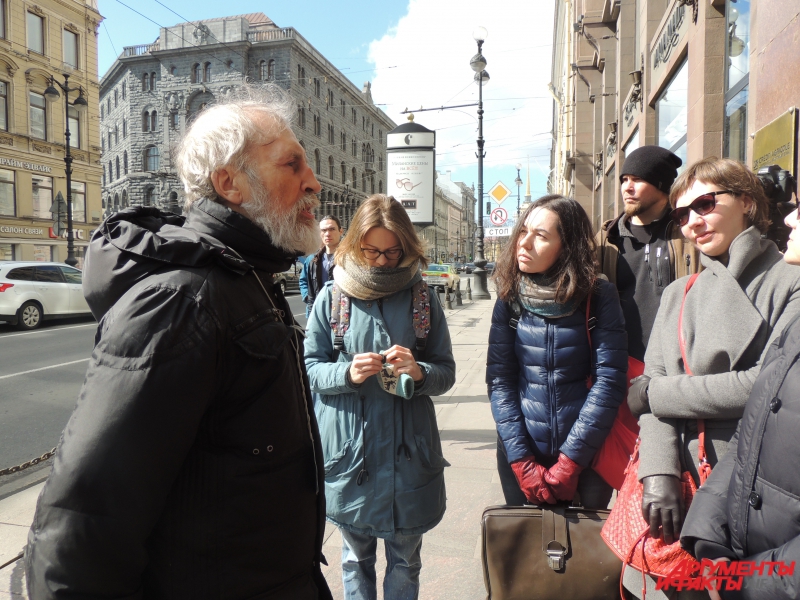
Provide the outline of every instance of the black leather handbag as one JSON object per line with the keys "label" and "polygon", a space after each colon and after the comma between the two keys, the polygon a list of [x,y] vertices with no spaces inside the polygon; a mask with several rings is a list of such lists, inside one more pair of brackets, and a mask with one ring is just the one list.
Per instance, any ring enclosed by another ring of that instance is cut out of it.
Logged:
{"label": "black leather handbag", "polygon": [[482,557],[484,577],[488,600],[613,600],[619,597],[621,560],[606,546],[599,533],[609,514],[609,510],[554,505],[550,506],[493,506],[485,509],[482,518]]}

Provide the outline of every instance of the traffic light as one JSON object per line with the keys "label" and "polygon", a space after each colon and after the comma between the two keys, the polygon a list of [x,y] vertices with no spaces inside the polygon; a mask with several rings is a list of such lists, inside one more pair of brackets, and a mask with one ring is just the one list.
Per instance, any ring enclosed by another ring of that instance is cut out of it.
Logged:
{"label": "traffic light", "polygon": [[491,203],[487,201],[486,204],[486,213],[487,215],[491,214]]}
{"label": "traffic light", "polygon": [[67,206],[61,192],[59,191],[49,210],[53,216],[54,223],[53,227],[53,231],[56,235],[60,235],[67,230],[67,225],[66,221],[67,217]]}

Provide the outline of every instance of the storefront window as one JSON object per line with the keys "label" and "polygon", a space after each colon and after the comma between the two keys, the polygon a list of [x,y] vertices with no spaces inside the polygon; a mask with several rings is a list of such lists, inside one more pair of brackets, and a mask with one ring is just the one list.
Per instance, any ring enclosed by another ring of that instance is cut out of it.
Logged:
{"label": "storefront window", "polygon": [[48,245],[33,245],[34,261],[45,262],[56,262],[56,259],[53,255],[53,247]]}
{"label": "storefront window", "polygon": [[746,86],[726,104],[725,111],[723,156],[744,162],[746,157],[747,127],[747,111],[748,89]]}
{"label": "storefront window", "polygon": [[616,177],[616,168],[612,167],[606,177],[605,187],[606,201],[606,211],[604,217],[605,220],[611,219],[616,216],[616,203],[615,199],[616,195],[616,190],[620,187]]}
{"label": "storefront window", "polygon": [[726,0],[726,59],[727,63],[725,101],[725,114],[723,136],[723,156],[744,161],[746,156],[747,124],[747,105],[749,93],[749,57],[750,35],[750,0]]}
{"label": "storefront window", "polygon": [[0,243],[0,261],[11,261],[15,260],[14,245],[10,244]]}
{"label": "storefront window", "polygon": [[0,215],[15,216],[15,200],[14,171],[0,169]]}
{"label": "storefront window", "polygon": [[656,111],[658,131],[657,136],[657,144],[672,151],[686,163],[687,145],[688,68],[688,61],[684,61],[671,81],[656,103]]}
{"label": "storefront window", "polygon": [[638,128],[635,132],[629,139],[628,143],[624,146],[623,151],[624,156],[628,156],[632,152],[637,149],[640,145],[639,138],[639,133]]}
{"label": "storefront window", "polygon": [[71,192],[73,211],[73,222],[86,222],[86,203],[85,192],[86,184],[79,182],[71,182]]}
{"label": "storefront window", "polygon": [[32,187],[33,215],[35,218],[52,220],[53,216],[50,210],[53,203],[53,188],[52,178],[32,175]]}

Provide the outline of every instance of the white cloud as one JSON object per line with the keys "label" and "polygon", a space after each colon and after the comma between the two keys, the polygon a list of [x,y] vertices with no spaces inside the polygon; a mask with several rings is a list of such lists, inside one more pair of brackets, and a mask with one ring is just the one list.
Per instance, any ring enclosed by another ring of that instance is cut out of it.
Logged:
{"label": "white cloud", "polygon": [[[376,103],[385,103],[384,111],[399,124],[407,118],[399,113],[406,108],[446,106],[477,102],[478,91],[469,62],[478,49],[471,32],[480,24],[489,31],[483,50],[491,80],[484,90],[485,186],[487,190],[500,178],[513,189],[514,163],[526,163],[526,156],[531,155],[532,193],[541,196],[549,162],[550,132],[552,125],[552,99],[546,88],[550,80],[553,31],[553,0],[410,0],[407,13],[396,26],[369,46],[369,59],[377,69],[371,92]],[[453,180],[476,181],[477,107],[466,107],[454,110],[415,113],[415,121],[437,132],[437,169],[453,171]]]}

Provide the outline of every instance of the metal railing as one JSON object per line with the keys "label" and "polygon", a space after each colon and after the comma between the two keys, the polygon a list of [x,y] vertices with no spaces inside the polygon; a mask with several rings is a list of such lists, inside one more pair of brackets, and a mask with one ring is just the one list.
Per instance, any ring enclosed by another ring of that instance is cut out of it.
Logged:
{"label": "metal railing", "polygon": [[155,42],[157,43],[138,45],[134,46],[124,47],[123,50],[122,57],[126,57],[139,56],[147,54],[153,51],[157,51],[161,48],[159,42]]}

